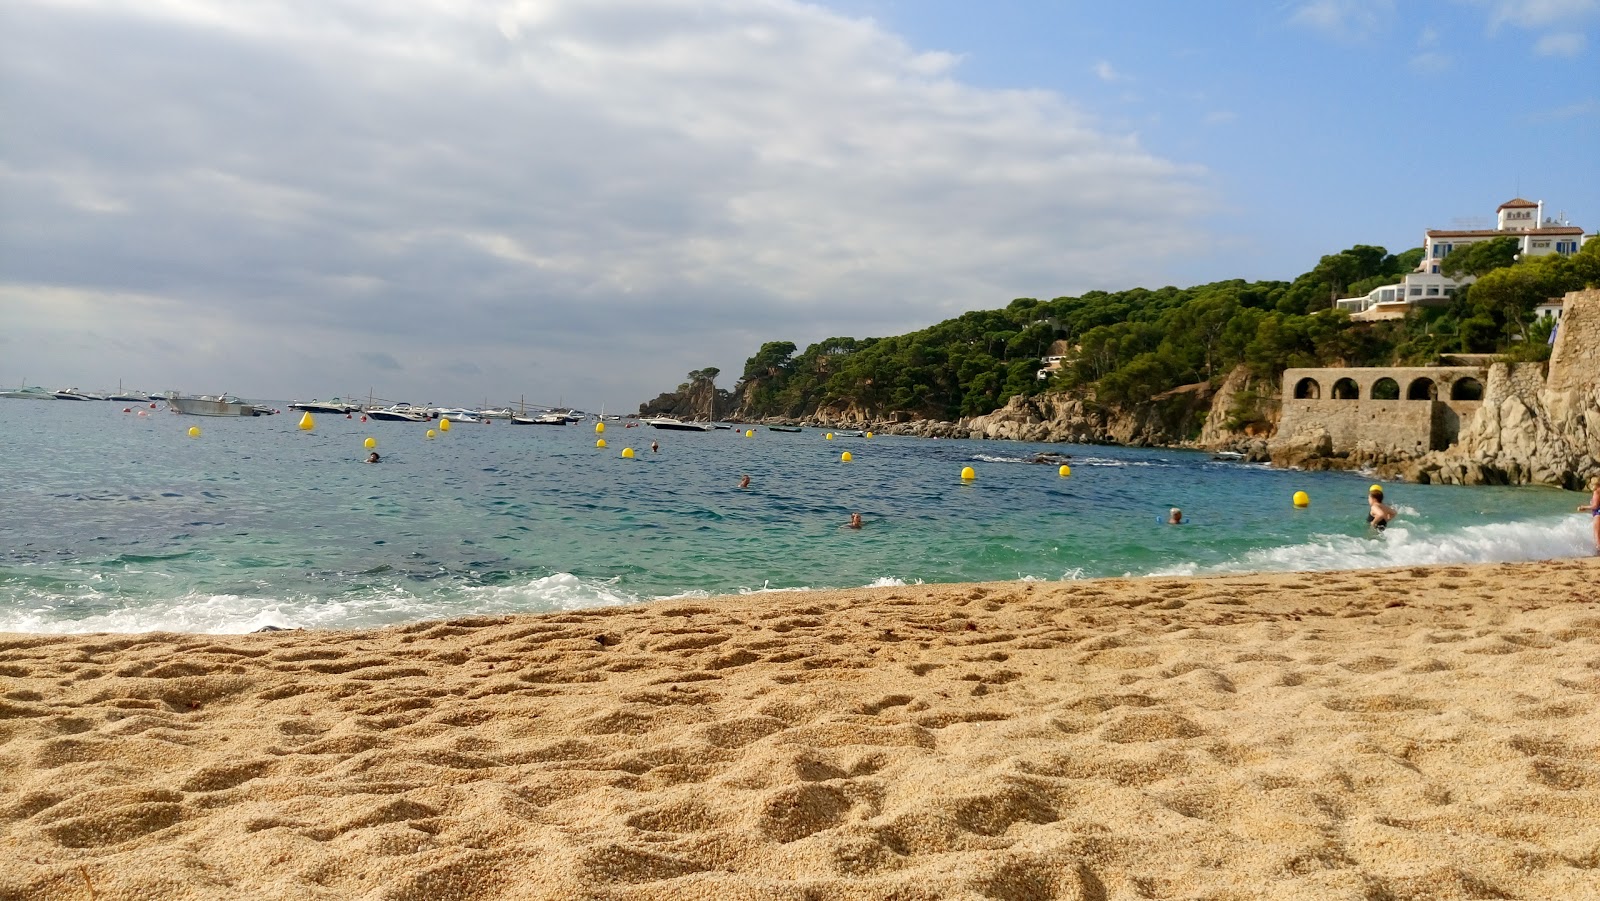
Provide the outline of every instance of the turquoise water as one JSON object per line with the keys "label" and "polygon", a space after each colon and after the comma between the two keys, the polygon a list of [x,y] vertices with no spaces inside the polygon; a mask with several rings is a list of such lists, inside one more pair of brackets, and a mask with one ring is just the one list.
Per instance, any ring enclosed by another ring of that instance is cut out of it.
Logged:
{"label": "turquoise water", "polygon": [[[1402,517],[1385,535],[1369,535],[1364,523],[1369,475],[1276,471],[1185,452],[892,437],[825,440],[821,431],[684,433],[608,424],[609,449],[596,449],[592,423],[565,427],[462,424],[430,441],[422,424],[369,422],[322,415],[312,433],[297,430],[297,414],[237,420],[123,412],[124,404],[0,401],[0,631],[249,631],[263,626],[356,627],[466,614],[563,610],[672,596],[904,583],[1333,568],[1578,556],[1589,551],[1588,521],[1571,512],[1581,497],[1555,490],[1393,485],[1389,495]],[[1072,477],[1021,460],[1040,450],[1072,454]],[[1172,528],[1159,522],[1170,505],[1183,507],[1190,524]],[[376,438],[383,463],[362,465],[368,436]],[[1289,499],[1299,489],[1311,494],[1311,508],[1296,511]],[[840,528],[853,511],[865,515],[864,530]],[[978,470],[970,484],[958,478],[964,465]]]}

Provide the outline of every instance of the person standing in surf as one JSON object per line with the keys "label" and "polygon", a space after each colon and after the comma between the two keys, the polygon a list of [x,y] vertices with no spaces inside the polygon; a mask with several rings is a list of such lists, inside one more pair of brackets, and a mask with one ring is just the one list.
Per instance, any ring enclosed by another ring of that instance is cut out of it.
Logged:
{"label": "person standing in surf", "polygon": [[1576,509],[1580,512],[1586,512],[1590,514],[1595,542],[1595,554],[1600,556],[1600,476],[1595,476],[1590,481],[1591,494],[1590,503],[1586,505],[1581,505]]}
{"label": "person standing in surf", "polygon": [[1369,489],[1369,513],[1367,517],[1367,523],[1380,532],[1384,531],[1389,523],[1397,514],[1395,508],[1384,503],[1384,493],[1381,487],[1374,485]]}

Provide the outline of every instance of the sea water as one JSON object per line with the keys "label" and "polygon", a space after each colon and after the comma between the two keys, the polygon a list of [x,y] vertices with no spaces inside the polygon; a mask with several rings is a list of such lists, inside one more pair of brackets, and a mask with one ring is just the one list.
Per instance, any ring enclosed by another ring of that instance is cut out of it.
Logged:
{"label": "sea water", "polygon": [[[779,590],[966,581],[1347,568],[1554,558],[1590,552],[1588,520],[1571,512],[1582,497],[1550,489],[1390,485],[1388,498],[1402,513],[1385,534],[1364,525],[1369,474],[1281,471],[1178,451],[894,437],[827,439],[825,430],[674,432],[610,422],[600,450],[592,422],[558,427],[461,423],[429,440],[436,423],[368,422],[323,414],[309,433],[297,428],[299,413],[244,419],[190,417],[121,403],[0,402],[0,631],[52,632],[172,630],[222,633],[277,627],[360,627],[470,614],[558,611],[676,597]],[[1041,451],[1070,454],[1071,477],[1028,460]],[[382,463],[363,465],[367,437],[375,438]],[[1172,506],[1183,508],[1186,525],[1162,524]],[[841,527],[855,511],[865,519],[860,531]],[[1292,507],[1296,490],[1311,495],[1308,509]]]}

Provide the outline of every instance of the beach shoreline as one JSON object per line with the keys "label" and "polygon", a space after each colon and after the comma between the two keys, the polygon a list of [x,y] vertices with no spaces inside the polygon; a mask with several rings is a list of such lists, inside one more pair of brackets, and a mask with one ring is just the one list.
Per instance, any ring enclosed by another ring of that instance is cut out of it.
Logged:
{"label": "beach shoreline", "polygon": [[383,628],[223,634],[0,634],[0,898],[188,898],[1360,898],[1585,897],[1600,881],[1600,558],[1524,563],[1210,576],[916,585],[665,600],[544,615],[480,616]]}

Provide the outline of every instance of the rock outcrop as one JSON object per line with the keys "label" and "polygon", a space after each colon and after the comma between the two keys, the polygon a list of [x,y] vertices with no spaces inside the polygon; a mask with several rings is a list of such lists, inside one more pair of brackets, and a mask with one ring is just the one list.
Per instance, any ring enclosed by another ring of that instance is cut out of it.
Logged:
{"label": "rock outcrop", "polygon": [[1422,482],[1461,484],[1542,484],[1578,489],[1591,475],[1600,474],[1600,290],[1591,289],[1566,295],[1564,315],[1549,364],[1495,364],[1490,367],[1484,402],[1453,447],[1408,463],[1382,468],[1380,472]]}
{"label": "rock outcrop", "polygon": [[641,417],[668,416],[691,420],[716,420],[728,415],[732,410],[733,402],[729,392],[716,388],[712,377],[698,377],[680,385],[677,391],[660,394],[653,400],[640,405],[639,412]]}

